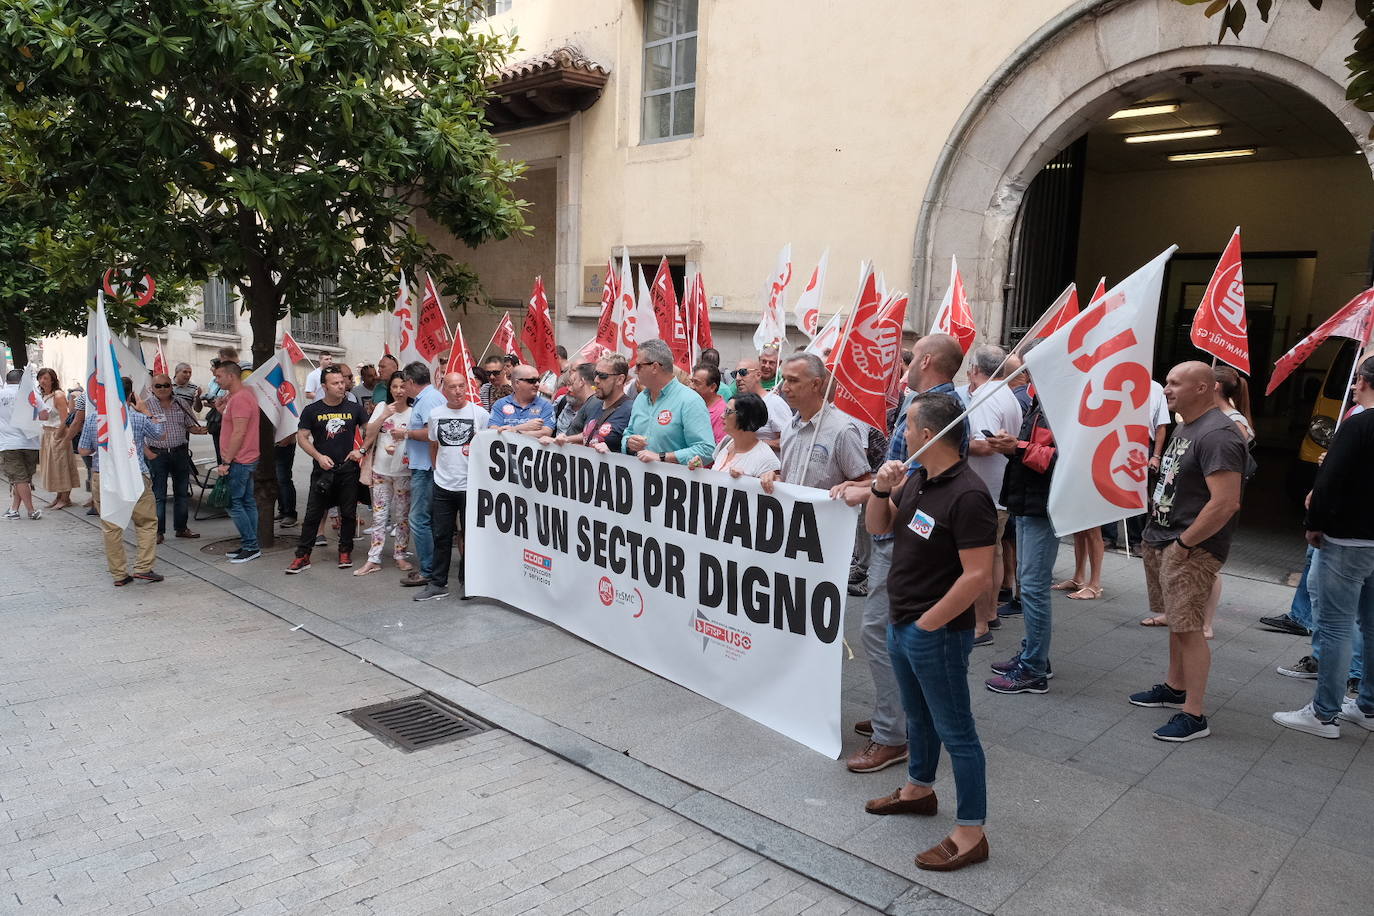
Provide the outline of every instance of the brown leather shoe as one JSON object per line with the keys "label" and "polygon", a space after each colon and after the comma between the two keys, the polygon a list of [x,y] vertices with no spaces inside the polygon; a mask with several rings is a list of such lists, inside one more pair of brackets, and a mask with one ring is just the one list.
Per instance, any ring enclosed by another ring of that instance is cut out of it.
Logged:
{"label": "brown leather shoe", "polygon": [[914,861],[919,869],[938,871],[951,871],[958,870],[966,866],[986,861],[989,856],[989,846],[985,835],[973,848],[962,854],[958,853],[956,844],[950,837],[946,837],[936,846],[917,855]]}
{"label": "brown leather shoe", "polygon": [[159,533],[156,538],[156,544],[160,544],[164,543],[165,537],[164,539],[164,534]]}
{"label": "brown leather shoe", "polygon": [[417,587],[427,585],[429,581],[428,577],[423,576],[417,569],[411,571],[400,580],[400,585],[404,587]]}
{"label": "brown leather shoe", "polygon": [[907,760],[909,755],[907,745],[891,746],[883,745],[870,741],[864,749],[850,756],[845,763],[850,772],[861,773],[876,772]]}
{"label": "brown leather shoe", "polygon": [[186,539],[197,539],[201,537],[200,534],[189,529],[181,529],[176,532],[176,537]]}
{"label": "brown leather shoe", "polygon": [[912,814],[921,815],[935,815],[938,811],[938,801],[934,792],[911,800],[901,798],[901,787],[887,796],[871,800],[865,803],[865,811],[871,814],[878,815]]}
{"label": "brown leather shoe", "polygon": [[871,720],[862,720],[855,723],[853,729],[856,734],[865,737],[871,737],[873,733],[873,729]]}

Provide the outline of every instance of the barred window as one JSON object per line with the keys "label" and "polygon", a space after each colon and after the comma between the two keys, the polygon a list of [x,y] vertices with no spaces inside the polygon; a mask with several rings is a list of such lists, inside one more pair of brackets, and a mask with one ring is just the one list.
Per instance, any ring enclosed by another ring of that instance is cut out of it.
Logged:
{"label": "barred window", "polygon": [[326,281],[316,295],[316,305],[314,311],[304,314],[291,314],[291,334],[298,342],[329,346],[337,346],[339,342],[338,321],[338,311],[330,305],[336,285],[331,281]]}
{"label": "barred window", "polygon": [[645,0],[644,78],[641,139],[645,143],[693,136],[694,127],[698,0]]}
{"label": "barred window", "polygon": [[203,313],[202,326],[205,331],[232,334],[237,332],[235,303],[229,289],[229,283],[222,277],[212,277],[202,286],[203,302]]}
{"label": "barred window", "polygon": [[484,0],[483,7],[486,16],[492,16],[507,12],[511,9],[512,4],[512,0]]}

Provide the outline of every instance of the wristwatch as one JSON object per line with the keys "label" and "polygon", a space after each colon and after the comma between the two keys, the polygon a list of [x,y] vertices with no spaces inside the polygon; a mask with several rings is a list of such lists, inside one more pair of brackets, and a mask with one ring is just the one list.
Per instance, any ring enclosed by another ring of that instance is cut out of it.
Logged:
{"label": "wristwatch", "polygon": [[872,494],[873,495],[881,499],[888,499],[891,495],[891,491],[883,491],[879,490],[876,483],[871,485],[870,489]]}

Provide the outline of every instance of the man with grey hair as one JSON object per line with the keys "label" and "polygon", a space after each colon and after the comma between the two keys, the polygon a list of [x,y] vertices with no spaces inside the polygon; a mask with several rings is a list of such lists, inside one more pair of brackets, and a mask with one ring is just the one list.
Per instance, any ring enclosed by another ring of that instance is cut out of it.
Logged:
{"label": "man with grey hair", "polygon": [[[1006,507],[999,502],[1007,461],[1007,456],[995,450],[986,442],[990,435],[1001,435],[1020,430],[1023,417],[1021,405],[1009,386],[1003,385],[995,390],[985,387],[998,375],[1007,354],[1003,348],[989,343],[978,347],[972,352],[967,370],[968,384],[958,389],[958,394],[965,406],[974,405],[968,416],[970,436],[968,446],[968,466],[984,483],[997,506],[997,544],[1000,549],[1008,518]],[[975,645],[989,645],[993,641],[989,627],[996,618],[997,595],[1001,582],[994,582],[987,593],[976,601]],[[995,554],[993,568],[1001,570],[1001,558]]]}
{"label": "man with grey hair", "polygon": [[172,396],[184,405],[188,411],[194,414],[198,413],[202,406],[203,393],[201,387],[191,382],[192,368],[190,364],[185,362],[178,362],[175,367],[172,380]]}
{"label": "man with grey hair", "polygon": [[866,449],[867,436],[862,424],[826,401],[829,374],[820,358],[813,354],[803,353],[790,355],[782,365],[782,385],[784,395],[798,414],[783,432],[781,450],[782,475],[770,472],[761,478],[763,489],[771,494],[776,479],[799,485],[829,489],[847,480],[866,481],[871,480],[872,472]]}
{"label": "man with grey hair", "polygon": [[658,338],[639,343],[635,366],[641,390],[635,399],[621,445],[623,451],[647,462],[659,461],[686,464],[698,457],[704,462],[713,456],[716,444],[708,410],[700,395],[675,379],[673,355],[666,343]]}

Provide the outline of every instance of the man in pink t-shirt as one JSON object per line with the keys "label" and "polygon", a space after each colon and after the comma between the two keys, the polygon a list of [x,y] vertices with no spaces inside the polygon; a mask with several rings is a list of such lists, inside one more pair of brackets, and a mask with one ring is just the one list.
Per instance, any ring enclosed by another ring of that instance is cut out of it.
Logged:
{"label": "man in pink t-shirt", "polygon": [[721,380],[719,368],[709,363],[697,363],[690,378],[691,385],[703,399],[707,406],[715,440],[718,445],[725,437],[724,414],[727,405],[726,400],[718,394]]}
{"label": "man in pink t-shirt", "polygon": [[228,555],[231,563],[242,563],[258,558],[261,554],[258,538],[258,513],[253,488],[253,475],[260,456],[259,437],[260,411],[255,394],[243,384],[239,365],[225,360],[215,368],[216,381],[229,395],[224,409],[221,437],[221,455],[223,463],[217,469],[219,474],[228,476],[230,495],[229,513],[242,540],[239,550]]}

